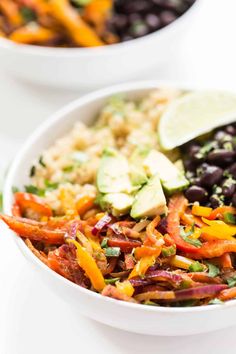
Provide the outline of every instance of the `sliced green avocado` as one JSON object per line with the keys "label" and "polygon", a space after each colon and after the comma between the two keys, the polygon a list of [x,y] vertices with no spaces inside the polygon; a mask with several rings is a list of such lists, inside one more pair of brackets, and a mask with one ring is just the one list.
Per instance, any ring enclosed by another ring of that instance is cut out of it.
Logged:
{"label": "sliced green avocado", "polygon": [[104,210],[111,212],[113,216],[118,217],[123,215],[128,214],[131,208],[134,198],[124,193],[109,193],[111,194],[106,194],[101,196],[98,200],[100,207]]}
{"label": "sliced green avocado", "polygon": [[133,189],[130,181],[129,172],[129,167],[127,159],[117,151],[111,148],[104,150],[98,170],[97,175],[97,186],[100,193],[115,193],[126,192],[128,193]]}
{"label": "sliced green avocado", "polygon": [[129,161],[130,167],[130,174],[131,182],[134,186],[138,186],[139,187],[146,183],[148,180],[146,173],[143,166],[143,161],[144,159],[148,154],[150,150],[151,149],[137,147],[134,151],[131,156]]}
{"label": "sliced green avocado", "polygon": [[151,150],[150,152],[144,161],[143,165],[148,175],[151,176],[158,174],[161,180],[164,189],[167,194],[170,195],[178,191],[185,189],[189,184],[188,180],[185,178],[184,173],[179,170],[164,154],[155,150]]}
{"label": "sliced green avocado", "polygon": [[159,176],[155,174],[148,182],[140,191],[136,194],[135,199],[130,212],[131,217],[136,218],[150,217],[158,215],[165,214],[167,209],[166,206],[166,200],[161,184]]}

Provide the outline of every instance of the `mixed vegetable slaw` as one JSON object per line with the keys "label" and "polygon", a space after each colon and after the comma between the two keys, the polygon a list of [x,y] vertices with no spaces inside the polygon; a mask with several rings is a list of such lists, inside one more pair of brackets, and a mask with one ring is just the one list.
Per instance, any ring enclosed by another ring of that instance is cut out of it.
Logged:
{"label": "mixed vegetable slaw", "polygon": [[[234,167],[236,156],[236,124],[229,124],[167,153],[161,150],[155,133],[163,112],[174,100],[186,92],[158,90],[139,101],[131,101],[121,97],[113,98],[101,112],[95,125],[91,127],[80,125],[68,135],[58,141],[35,161],[30,171],[31,184],[25,186],[25,191],[14,190],[14,202],[11,216],[1,215],[2,220],[14,231],[24,239],[26,244],[37,257],[49,267],[67,279],[85,288],[119,300],[155,306],[177,307],[182,306],[196,306],[221,303],[236,297],[236,280],[235,263],[236,243],[235,238],[236,230],[235,181]],[[201,167],[204,163],[212,167],[222,168],[222,175],[214,183],[204,182],[204,174]],[[232,159],[213,159],[211,154],[227,148]],[[204,188],[204,194],[194,191],[193,187]],[[217,204],[212,199],[218,186]],[[222,137],[217,143],[212,144],[218,136]],[[137,136],[141,139],[131,139]],[[193,154],[188,154],[192,148]]]}

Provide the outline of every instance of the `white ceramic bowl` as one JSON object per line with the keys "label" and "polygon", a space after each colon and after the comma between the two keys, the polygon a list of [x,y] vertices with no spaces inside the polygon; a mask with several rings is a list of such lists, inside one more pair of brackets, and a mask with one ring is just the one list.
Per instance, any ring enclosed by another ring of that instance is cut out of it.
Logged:
{"label": "white ceramic bowl", "polygon": [[2,66],[13,75],[24,80],[54,87],[72,89],[79,88],[86,89],[105,86],[136,78],[143,71],[164,61],[168,56],[173,55],[178,42],[191,26],[193,18],[198,9],[200,0],[197,0],[189,10],[171,24],[164,28],[144,37],[123,43],[97,48],[53,48],[25,45],[20,45],[6,39],[0,38],[0,61]]}
{"label": "white ceramic bowl", "polygon": [[[39,274],[48,285],[52,289],[72,307],[74,312],[77,311],[91,318],[108,325],[125,330],[145,334],[172,336],[193,334],[215,330],[232,325],[236,323],[236,300],[229,302],[223,305],[211,305],[202,307],[186,308],[170,308],[146,306],[118,301],[105,297],[83,288],[67,280],[50,269],[34,256],[21,239],[12,232],[11,233],[20,250],[26,257],[36,268]],[[123,93],[130,98],[138,98],[144,96],[157,87],[161,87],[160,83],[154,82],[140,82],[121,85],[98,91],[76,100],[59,111],[46,121],[29,139],[16,157],[7,176],[4,191],[4,212],[11,215],[12,195],[12,186],[23,187],[29,180],[28,173],[33,160],[39,156],[42,151],[55,141],[59,137],[66,133],[78,119],[90,124],[109,97],[118,93]]]}

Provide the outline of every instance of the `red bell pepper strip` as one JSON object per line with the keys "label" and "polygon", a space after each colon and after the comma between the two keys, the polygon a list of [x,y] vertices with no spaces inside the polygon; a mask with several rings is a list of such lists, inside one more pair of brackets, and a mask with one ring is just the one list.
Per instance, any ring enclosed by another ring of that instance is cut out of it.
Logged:
{"label": "red bell pepper strip", "polygon": [[120,247],[121,251],[124,252],[131,252],[133,248],[139,247],[143,244],[140,241],[132,240],[133,241],[129,240],[116,238],[112,238],[108,240],[108,245],[111,247]]}
{"label": "red bell pepper strip", "polygon": [[199,248],[195,252],[190,255],[192,259],[200,259],[211,258],[220,257],[225,253],[232,252],[236,253],[236,239],[235,241],[225,240],[218,240],[214,241],[210,241],[206,242]]}
{"label": "red bell pepper strip", "polygon": [[182,251],[194,253],[198,251],[197,247],[186,242],[181,238],[180,233],[180,218],[182,213],[184,213],[188,203],[186,198],[185,198],[183,194],[177,194],[173,196],[170,199],[168,207],[169,212],[167,218],[167,229],[168,233],[173,240],[176,245],[177,248]]}
{"label": "red bell pepper strip", "polygon": [[64,243],[65,231],[59,230],[52,230],[48,229],[45,223],[41,223],[36,221],[24,218],[17,217],[13,217],[1,214],[0,217],[9,227],[12,230],[18,234],[18,235],[31,240],[40,241],[52,244],[60,244]]}
{"label": "red bell pepper strip", "polygon": [[43,199],[37,196],[30,193],[18,192],[14,194],[16,204],[20,206],[21,211],[25,211],[24,210],[29,208],[38,213],[45,216],[50,217],[52,216],[52,209],[45,203]]}

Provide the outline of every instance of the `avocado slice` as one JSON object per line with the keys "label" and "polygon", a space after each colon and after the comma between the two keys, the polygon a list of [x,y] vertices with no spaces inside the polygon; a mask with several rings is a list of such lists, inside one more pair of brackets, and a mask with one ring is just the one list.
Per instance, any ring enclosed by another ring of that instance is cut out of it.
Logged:
{"label": "avocado slice", "polygon": [[129,172],[129,167],[127,159],[117,151],[114,149],[109,148],[109,149],[104,150],[98,170],[97,175],[97,186],[100,193],[118,193],[125,192],[129,193],[133,189],[130,181]]}
{"label": "avocado slice", "polygon": [[155,174],[148,182],[143,188],[136,194],[135,199],[130,212],[131,217],[136,218],[150,217],[158,215],[165,214],[167,209],[166,204],[166,200],[161,184],[159,176]]}
{"label": "avocado slice", "polygon": [[189,184],[188,180],[185,178],[184,173],[179,170],[164,154],[155,150],[151,150],[146,158],[143,163],[143,165],[148,175],[151,176],[158,174],[161,180],[162,185],[166,193],[170,195],[176,192],[181,191],[186,188]]}
{"label": "avocado slice", "polygon": [[128,195],[129,194],[121,193],[110,193],[101,196],[98,198],[98,202],[103,210],[106,210],[112,213],[113,216],[118,217],[129,213],[130,210],[134,199],[133,197]]}
{"label": "avocado slice", "polygon": [[147,183],[148,179],[145,171],[143,166],[143,162],[144,158],[149,154],[150,149],[146,148],[142,148],[138,147],[134,151],[131,156],[129,161],[130,167],[130,173],[131,183],[135,186],[140,187],[144,184]]}

